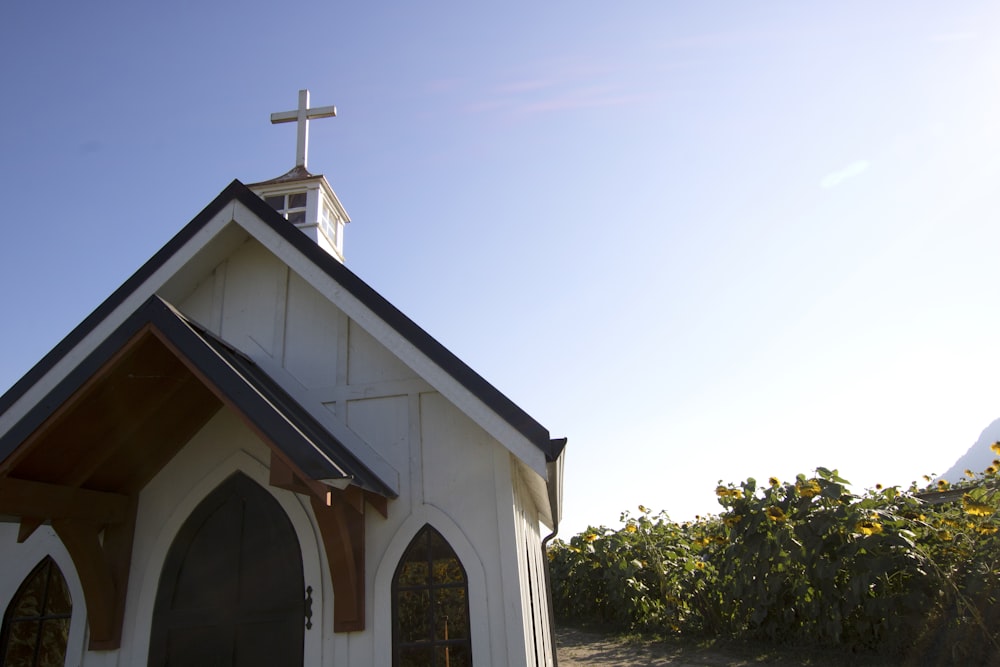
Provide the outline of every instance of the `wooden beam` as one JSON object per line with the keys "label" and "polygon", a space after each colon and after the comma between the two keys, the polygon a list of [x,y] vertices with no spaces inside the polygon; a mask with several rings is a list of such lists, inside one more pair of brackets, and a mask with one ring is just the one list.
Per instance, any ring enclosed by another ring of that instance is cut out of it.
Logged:
{"label": "wooden beam", "polygon": [[114,601],[116,595],[113,578],[99,539],[100,527],[95,524],[65,519],[53,520],[53,527],[66,548],[72,560],[83,589],[87,612],[87,618],[92,639],[103,640],[109,639],[113,635],[112,624]]}
{"label": "wooden beam", "polygon": [[128,586],[138,502],[138,495],[129,497],[129,507],[124,521],[107,526],[104,531],[102,544],[104,557],[110,569],[115,588],[115,596],[113,600],[112,633],[109,639],[102,640],[91,635],[90,650],[112,650],[120,648]]}
{"label": "wooden beam", "polygon": [[308,496],[315,516],[326,556],[334,594],[334,631],[339,633],[364,630],[364,516],[345,500],[343,493],[308,479],[282,454],[273,450],[271,454],[269,483],[273,486]]}
{"label": "wooden beam", "polygon": [[271,451],[270,464],[270,476],[269,483],[273,486],[301,494],[310,496],[325,503],[330,488],[320,482],[311,479],[283,452],[264,438],[262,439],[268,445]]}
{"label": "wooden beam", "polygon": [[365,623],[365,508],[367,500],[383,516],[387,516],[387,499],[352,485],[343,491],[331,488],[309,479],[281,452],[272,448],[269,483],[273,486],[308,496],[318,525],[326,556],[334,594],[334,633],[364,631]]}
{"label": "wooden beam", "polygon": [[364,499],[384,518],[387,518],[388,514],[388,500],[386,497],[370,491],[364,491]]}
{"label": "wooden beam", "polygon": [[17,540],[19,544],[24,543],[34,532],[34,531],[44,523],[44,519],[35,517],[26,516],[22,516],[19,525]]}
{"label": "wooden beam", "polygon": [[303,495],[314,496],[322,495],[319,490],[307,484],[297,472],[286,458],[282,456],[272,449],[270,458],[269,475],[269,485]]}
{"label": "wooden beam", "polygon": [[365,543],[364,514],[358,512],[348,503],[340,499],[337,494],[333,494],[334,502],[330,506],[314,496],[309,496],[325,549],[334,593],[334,633],[362,631],[365,626]]}
{"label": "wooden beam", "polygon": [[0,514],[8,514],[20,517],[31,517],[37,519],[66,519],[91,521],[101,525],[120,523],[126,519],[129,503],[127,496],[60,485],[4,477],[0,482]]}
{"label": "wooden beam", "polygon": [[90,632],[89,650],[114,650],[120,648],[137,506],[137,498],[129,498],[124,520],[115,525],[105,528],[101,539],[101,526],[93,522],[70,519],[53,519],[52,526],[66,548],[72,560],[83,589]]}

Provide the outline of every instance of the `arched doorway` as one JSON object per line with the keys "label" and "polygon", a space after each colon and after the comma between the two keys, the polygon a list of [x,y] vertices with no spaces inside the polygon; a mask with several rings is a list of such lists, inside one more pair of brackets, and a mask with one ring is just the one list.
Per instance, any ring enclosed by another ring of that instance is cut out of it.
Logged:
{"label": "arched doorway", "polygon": [[149,666],[154,667],[214,667],[301,666],[303,661],[304,601],[302,562],[295,530],[279,504],[268,492],[239,472],[226,480],[197,506],[178,532],[166,556],[156,596],[150,641]]}

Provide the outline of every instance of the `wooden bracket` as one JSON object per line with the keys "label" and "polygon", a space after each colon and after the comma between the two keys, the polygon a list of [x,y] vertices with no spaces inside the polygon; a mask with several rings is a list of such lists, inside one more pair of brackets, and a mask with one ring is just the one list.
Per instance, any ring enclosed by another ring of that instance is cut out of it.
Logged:
{"label": "wooden bracket", "polygon": [[365,536],[363,511],[359,512],[348,502],[343,501],[333,492],[332,504],[328,505],[314,496],[309,497],[319,527],[327,558],[334,594],[334,632],[350,632],[363,630],[365,626]]}
{"label": "wooden bracket", "polygon": [[87,521],[100,525],[118,523],[125,520],[130,502],[129,496],[120,494],[89,490],[71,486],[18,479],[8,477],[0,479],[0,512],[16,516],[51,519],[73,519]]}
{"label": "wooden bracket", "polygon": [[[357,487],[349,487],[342,491],[303,478],[284,457],[272,452],[270,474],[271,485],[308,496],[319,528],[327,559],[334,595],[334,632],[350,632],[363,630],[365,623],[365,585],[364,581],[365,545],[364,507],[370,495]],[[384,507],[375,506],[384,515]]]}
{"label": "wooden bracket", "polygon": [[44,519],[35,517],[24,516],[20,519],[17,538],[17,543],[23,543],[44,523]]}
{"label": "wooden bracket", "polygon": [[83,489],[78,487],[5,477],[0,480],[0,513],[20,516],[17,542],[24,542],[43,523],[48,520],[68,551],[82,584],[90,629],[90,650],[118,649],[120,644],[136,515],[137,501],[134,496]]}
{"label": "wooden bracket", "polygon": [[124,521],[103,527],[103,540],[99,539],[102,529],[101,524],[83,519],[69,518],[52,519],[52,526],[64,544],[73,562],[83,588],[90,631],[89,650],[112,650],[120,648],[129,570],[134,532],[137,504],[135,498],[131,498]]}

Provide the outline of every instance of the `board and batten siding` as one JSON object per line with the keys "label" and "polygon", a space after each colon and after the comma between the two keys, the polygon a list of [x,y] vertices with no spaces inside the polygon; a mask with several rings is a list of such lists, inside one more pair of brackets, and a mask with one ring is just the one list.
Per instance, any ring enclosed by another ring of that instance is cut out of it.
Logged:
{"label": "board and batten siding", "polygon": [[[400,496],[390,502],[387,520],[372,511],[366,512],[366,591],[370,591],[365,632],[327,636],[322,661],[335,664],[377,664],[390,638],[391,601],[386,581],[407,543],[425,522],[435,526],[457,550],[469,575],[471,632],[475,664],[551,665],[537,511],[528,490],[515,491],[511,483],[523,484],[514,469],[520,466],[510,452],[334,304],[256,241],[249,240],[201,281],[179,305],[180,311],[250,357],[339,438],[355,437],[349,444],[377,474],[394,477]],[[332,608],[332,600],[322,600],[323,609]],[[324,584],[322,591],[332,597],[332,590]]]}

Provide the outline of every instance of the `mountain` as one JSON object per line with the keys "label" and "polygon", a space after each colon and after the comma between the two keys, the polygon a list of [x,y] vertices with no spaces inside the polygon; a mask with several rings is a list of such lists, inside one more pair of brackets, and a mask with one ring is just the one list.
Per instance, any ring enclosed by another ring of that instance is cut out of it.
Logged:
{"label": "mountain", "polygon": [[997,419],[984,429],[978,439],[964,455],[960,457],[952,467],[940,477],[954,483],[960,481],[965,477],[964,473],[966,469],[979,473],[986,469],[997,456],[990,448],[993,443],[1000,441],[1000,419]]}

